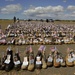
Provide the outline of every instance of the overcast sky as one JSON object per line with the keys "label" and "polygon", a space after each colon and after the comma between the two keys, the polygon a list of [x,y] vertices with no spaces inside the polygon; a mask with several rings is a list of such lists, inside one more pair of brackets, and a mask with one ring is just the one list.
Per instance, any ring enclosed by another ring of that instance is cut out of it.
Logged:
{"label": "overcast sky", "polygon": [[69,19],[74,20],[75,18],[75,0],[0,0],[0,19],[12,19],[15,15],[17,18],[24,19],[29,19],[27,18],[34,19],[45,19],[49,18],[50,20],[50,18],[57,19]]}

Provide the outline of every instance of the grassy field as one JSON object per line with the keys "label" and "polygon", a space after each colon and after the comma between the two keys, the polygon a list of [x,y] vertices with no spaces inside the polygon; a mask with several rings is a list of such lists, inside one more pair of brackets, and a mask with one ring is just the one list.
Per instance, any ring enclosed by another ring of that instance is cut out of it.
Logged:
{"label": "grassy field", "polygon": [[[3,31],[7,26],[8,25],[13,23],[13,20],[0,20],[0,26],[1,24]],[[69,21],[71,22],[65,21],[56,21],[53,23],[59,24],[63,23],[64,24],[74,24],[75,26],[75,22]],[[50,22],[49,21],[49,23],[50,23]]]}
{"label": "grassy field", "polygon": [[[25,70],[23,71],[23,70],[20,70],[20,71],[15,71],[15,70],[13,70],[9,72],[5,72],[5,71],[0,71],[0,75],[75,75],[75,66],[74,67],[60,67],[60,68],[50,67],[46,69],[41,69],[41,71],[38,73],[36,69],[33,72],[30,72]],[[55,45],[59,51],[60,52],[63,54],[63,56],[66,56],[66,49],[67,49],[67,47],[69,47],[75,50],[75,44],[71,44],[69,45],[69,44],[64,44],[64,45]],[[23,61],[23,58],[25,54],[24,54],[24,52],[26,48],[28,45],[23,45],[23,46],[14,46],[14,45],[11,45],[13,51],[14,51],[15,54],[16,48],[18,48],[20,53],[20,56],[21,56],[21,61]],[[13,20],[0,20],[0,25],[2,25],[2,28],[3,30],[7,27],[8,24],[12,24],[13,23]],[[7,49],[8,45],[7,46],[4,45],[4,46],[3,45],[0,45],[0,58],[2,54],[2,52],[6,52],[6,49]],[[32,45],[32,47],[35,54],[36,55],[36,54],[40,45]],[[50,51],[50,47],[54,46],[54,45],[46,45],[46,55],[48,55]],[[59,24],[60,22],[55,22]],[[62,22],[62,23],[67,23],[67,22]],[[69,23],[69,22],[68,22]],[[74,23],[74,22],[73,22]]]}
{"label": "grassy field", "polygon": [[13,20],[0,20],[0,26],[1,24],[3,31],[7,26],[8,25],[13,23]]}

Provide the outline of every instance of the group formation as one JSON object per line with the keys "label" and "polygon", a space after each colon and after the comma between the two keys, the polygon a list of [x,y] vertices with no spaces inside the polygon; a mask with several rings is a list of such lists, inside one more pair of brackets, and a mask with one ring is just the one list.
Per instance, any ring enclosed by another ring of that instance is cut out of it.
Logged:
{"label": "group formation", "polygon": [[23,70],[34,71],[34,69],[38,69],[36,70],[41,69],[47,69],[47,67],[51,67],[54,66],[56,68],[61,66],[62,67],[67,67],[65,66],[71,67],[75,65],[75,54],[74,50],[73,50],[69,48],[68,48],[67,52],[66,57],[62,57],[64,56],[55,48],[51,48],[53,49],[49,51],[51,52],[47,55],[49,56],[46,56],[46,52],[45,48],[47,48],[43,45],[40,46],[36,55],[34,57],[34,51],[32,50],[32,46],[31,45],[27,47],[25,51],[25,54],[24,59],[22,62],[21,57],[19,51],[17,50],[13,56],[13,51],[10,46],[8,49],[7,47],[6,54],[3,55],[0,60],[1,60],[0,63],[0,70],[4,70],[8,72],[9,71],[13,69],[17,70],[15,71]]}
{"label": "group formation", "polygon": [[35,44],[71,44],[75,43],[75,25],[71,24],[65,24],[61,23],[59,24],[48,22],[50,23],[45,22],[35,21],[29,21],[31,22],[25,21],[20,21],[18,22],[17,22],[13,24],[8,25],[4,32],[2,32],[1,28],[0,31],[0,44],[8,44],[6,45],[10,44],[17,45],[21,45],[30,44],[28,45]]}

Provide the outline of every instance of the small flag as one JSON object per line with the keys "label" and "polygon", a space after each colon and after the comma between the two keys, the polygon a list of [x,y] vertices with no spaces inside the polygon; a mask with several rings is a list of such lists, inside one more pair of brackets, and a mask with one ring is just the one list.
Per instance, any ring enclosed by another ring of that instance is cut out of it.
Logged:
{"label": "small flag", "polygon": [[57,50],[56,46],[52,47],[49,49],[53,52]]}
{"label": "small flag", "polygon": [[68,46],[67,50],[70,51],[70,48]]}
{"label": "small flag", "polygon": [[67,51],[68,52],[71,50],[68,46]]}
{"label": "small flag", "polygon": [[45,50],[47,48],[43,45],[41,45],[38,50],[41,51]]}
{"label": "small flag", "polygon": [[32,48],[30,44],[30,49],[29,47],[30,52],[32,52]]}
{"label": "small flag", "polygon": [[29,51],[29,47],[30,46],[26,47],[26,51]]}
{"label": "small flag", "polygon": [[16,49],[16,53],[19,53],[19,49],[17,47]]}

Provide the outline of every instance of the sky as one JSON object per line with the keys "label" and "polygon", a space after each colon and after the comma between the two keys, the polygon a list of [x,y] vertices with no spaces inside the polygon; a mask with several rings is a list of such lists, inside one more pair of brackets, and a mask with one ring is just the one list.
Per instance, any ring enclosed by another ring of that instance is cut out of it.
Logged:
{"label": "sky", "polygon": [[0,19],[13,19],[14,16],[18,17],[16,18],[25,19],[54,19],[69,20],[75,20],[75,0],[0,0]]}

